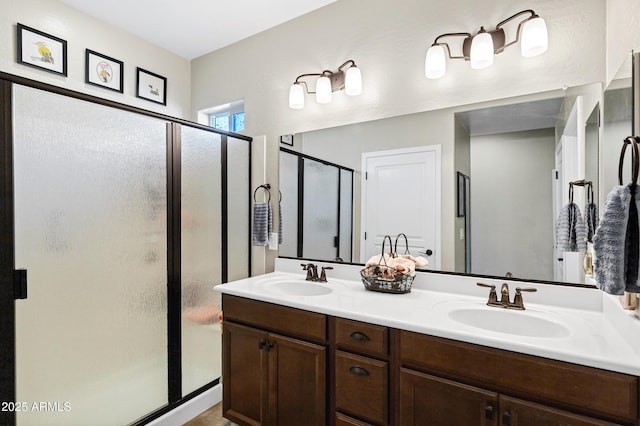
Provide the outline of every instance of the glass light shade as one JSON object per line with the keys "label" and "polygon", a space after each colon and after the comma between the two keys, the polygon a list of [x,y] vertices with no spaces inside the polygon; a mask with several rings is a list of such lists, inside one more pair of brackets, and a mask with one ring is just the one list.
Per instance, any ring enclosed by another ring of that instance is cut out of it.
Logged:
{"label": "glass light shade", "polygon": [[345,77],[345,93],[350,96],[356,96],[362,94],[362,80],[361,73],[358,67],[352,66],[347,69]]}
{"label": "glass light shade", "polygon": [[440,45],[432,45],[428,50],[426,55],[425,64],[425,76],[430,79],[436,79],[440,78],[444,76],[446,72],[446,59],[444,47]]}
{"label": "glass light shade", "polygon": [[325,76],[318,78],[316,85],[316,101],[319,103],[330,103],[332,99],[332,93],[331,82],[329,78]]}
{"label": "glass light shade", "polygon": [[472,40],[470,54],[470,66],[474,69],[481,69],[489,67],[493,64],[494,49],[492,37],[489,32],[481,32],[474,36]]}
{"label": "glass light shade", "polygon": [[289,96],[289,107],[293,109],[302,109],[304,106],[304,90],[301,84],[295,83],[290,87]]}
{"label": "glass light shade", "polygon": [[526,21],[522,27],[521,40],[521,53],[523,57],[531,57],[539,55],[545,52],[548,48],[548,34],[545,21],[537,16]]}

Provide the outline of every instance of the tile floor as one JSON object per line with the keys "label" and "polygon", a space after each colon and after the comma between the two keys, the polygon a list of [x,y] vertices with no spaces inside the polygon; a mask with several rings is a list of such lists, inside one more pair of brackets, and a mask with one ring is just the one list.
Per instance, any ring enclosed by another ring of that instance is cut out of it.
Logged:
{"label": "tile floor", "polygon": [[185,424],[184,426],[237,426],[236,424],[222,417],[222,402],[214,406],[208,410],[202,413]]}

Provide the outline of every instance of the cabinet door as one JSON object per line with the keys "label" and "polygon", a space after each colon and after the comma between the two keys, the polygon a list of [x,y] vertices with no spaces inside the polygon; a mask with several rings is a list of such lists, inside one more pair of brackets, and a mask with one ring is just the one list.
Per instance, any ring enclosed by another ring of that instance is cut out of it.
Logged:
{"label": "cabinet door", "polygon": [[270,348],[269,354],[270,424],[281,426],[324,426],[326,415],[326,351],[325,347],[291,338],[270,334],[269,338]]}
{"label": "cabinet door", "polygon": [[263,349],[267,341],[268,333],[262,331],[225,321],[223,333],[223,409],[225,417],[238,423],[250,425],[267,425],[268,383],[268,360],[269,352]]}
{"label": "cabinet door", "polygon": [[498,425],[497,417],[498,397],[496,393],[491,392],[403,368],[400,374],[400,424],[404,426],[420,426],[424,425],[437,426],[463,425],[468,426],[480,425],[485,426],[494,426]]}
{"label": "cabinet door", "polygon": [[500,426],[608,426],[612,426],[615,424],[579,415],[538,404],[522,400],[501,395],[499,398],[500,410]]}

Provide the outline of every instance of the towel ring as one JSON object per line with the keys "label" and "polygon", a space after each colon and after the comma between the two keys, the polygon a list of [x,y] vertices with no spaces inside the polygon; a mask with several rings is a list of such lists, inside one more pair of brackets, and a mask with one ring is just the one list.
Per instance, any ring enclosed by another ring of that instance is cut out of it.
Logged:
{"label": "towel ring", "polygon": [[257,202],[256,198],[256,194],[259,189],[262,188],[265,190],[268,195],[268,199],[267,202],[270,202],[271,198],[270,188],[271,188],[270,184],[266,184],[258,186],[254,191],[253,196],[254,203],[255,202]]}
{"label": "towel ring", "polygon": [[630,136],[624,139],[619,161],[619,184],[623,186],[623,181],[622,177],[623,173],[624,158],[627,145],[632,145],[633,149],[631,152],[632,160],[632,182],[635,186],[638,181],[638,177],[640,157],[639,153],[638,142],[639,144],[638,137]]}

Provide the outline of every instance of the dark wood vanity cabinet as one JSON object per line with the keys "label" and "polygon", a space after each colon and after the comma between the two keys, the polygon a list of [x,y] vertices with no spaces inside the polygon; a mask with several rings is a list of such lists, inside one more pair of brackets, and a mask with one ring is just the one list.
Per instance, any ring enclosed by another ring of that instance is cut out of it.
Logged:
{"label": "dark wood vanity cabinet", "polygon": [[225,417],[241,425],[422,426],[550,426],[639,425],[639,377],[579,365],[345,319],[223,294],[224,323],[223,332],[223,409]]}
{"label": "dark wood vanity cabinet", "polygon": [[399,425],[442,425],[449,424],[518,426],[577,426],[622,424],[627,425],[638,425],[638,377],[507,351],[400,330],[398,342],[401,363]]}
{"label": "dark wood vanity cabinet", "polygon": [[326,425],[326,366],[327,362],[326,335],[326,316],[225,295],[223,301],[225,320],[223,328],[223,411],[226,418],[243,425],[297,426],[301,425],[322,426]]}

